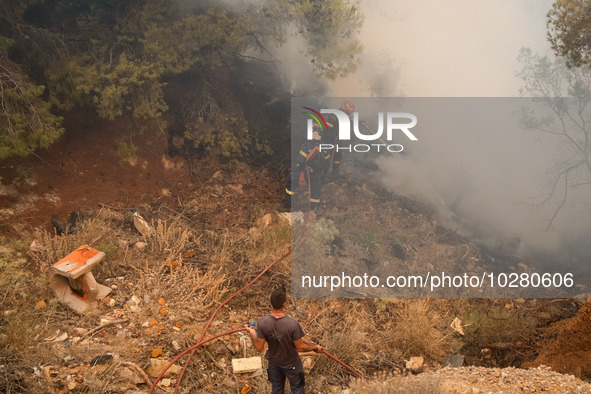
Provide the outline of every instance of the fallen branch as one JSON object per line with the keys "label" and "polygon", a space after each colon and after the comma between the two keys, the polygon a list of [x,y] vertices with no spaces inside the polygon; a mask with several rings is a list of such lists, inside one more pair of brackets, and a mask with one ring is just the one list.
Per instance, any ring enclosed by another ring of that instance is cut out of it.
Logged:
{"label": "fallen branch", "polygon": [[121,364],[132,369],[140,375],[143,379],[147,385],[151,387],[153,383],[152,382],[146,373],[136,364],[132,362],[122,362]]}
{"label": "fallen branch", "polygon": [[471,248],[471,246],[469,243],[467,246],[467,249],[465,253],[460,260],[461,261],[465,260],[464,259],[468,254]]}
{"label": "fallen branch", "polygon": [[205,354],[210,358],[212,362],[218,369],[222,371],[227,372],[227,369],[222,365],[212,356],[210,352],[205,349],[203,349]]}
{"label": "fallen branch", "polygon": [[121,320],[116,320],[106,323],[103,324],[91,330],[82,336],[77,343],[80,343],[85,339],[90,336],[91,336],[102,329],[108,327],[112,325],[120,324],[128,322],[128,319],[119,319]]}
{"label": "fallen branch", "polygon": [[525,344],[519,343],[491,343],[493,344],[488,344],[482,347],[485,348],[503,350],[507,350],[513,348],[530,348],[531,346]]}

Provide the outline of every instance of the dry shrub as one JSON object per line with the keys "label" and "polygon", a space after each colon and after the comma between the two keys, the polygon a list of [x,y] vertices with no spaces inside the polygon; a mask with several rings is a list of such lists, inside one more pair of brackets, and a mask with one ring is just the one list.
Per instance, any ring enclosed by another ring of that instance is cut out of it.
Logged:
{"label": "dry shrub", "polygon": [[252,278],[252,273],[257,271],[253,264],[250,264],[247,257],[247,248],[245,245],[246,240],[242,237],[229,230],[217,231],[213,231],[207,230],[200,239],[200,257],[202,266],[215,268],[219,267],[226,276],[230,282],[234,282],[230,286],[235,287],[245,284],[244,280]]}
{"label": "dry shrub", "polygon": [[2,305],[4,310],[13,309],[19,309],[25,304],[30,304],[46,296],[47,292],[43,291],[44,287],[44,278],[27,271],[22,268],[26,265],[26,261],[22,258],[12,254],[8,255],[0,255],[0,293],[2,297]]}
{"label": "dry shrub", "polygon": [[304,272],[314,273],[314,275],[320,275],[334,272],[332,267],[334,260],[330,253],[330,243],[339,235],[339,231],[332,220],[322,218],[316,221],[311,219],[300,225],[292,226],[293,236],[296,242],[292,250],[292,262],[296,267],[295,271],[299,273]]}
{"label": "dry shrub", "polygon": [[271,224],[267,226],[261,225],[254,227],[249,230],[249,238],[248,253],[251,260],[261,264],[269,263],[286,252],[291,242],[291,229],[289,224],[286,220],[281,218],[276,214],[271,214]]}
{"label": "dry shrub", "polygon": [[35,384],[33,375],[30,367],[31,363],[37,363],[39,359],[51,356],[51,349],[45,344],[37,345],[38,337],[43,338],[51,328],[46,328],[53,323],[54,304],[48,302],[47,307],[39,310],[33,310],[36,302],[50,297],[51,291],[46,285],[44,276],[33,273],[26,269],[26,262],[18,250],[24,250],[23,245],[17,242],[11,244],[2,239],[2,245],[7,248],[8,252],[0,254],[0,297],[2,297],[2,307],[0,311],[0,393],[18,393],[41,392],[33,389]]}
{"label": "dry shrub", "polygon": [[35,323],[40,322],[35,317],[25,314],[16,312],[5,319],[2,329],[2,335],[0,338],[0,344],[3,350],[6,350],[10,354],[19,354],[34,344],[33,338],[39,333],[34,329]]}
{"label": "dry shrub", "polygon": [[464,324],[467,341],[477,344],[477,346],[485,346],[497,343],[514,343],[521,341],[534,335],[536,330],[537,320],[535,314],[522,314],[517,310],[507,309],[505,306],[509,300],[499,299],[488,299],[480,300],[476,299],[469,305],[461,315]]}
{"label": "dry shrub", "polygon": [[30,252],[31,259],[36,262],[41,272],[46,272],[49,267],[74,250],[80,246],[88,243],[85,238],[86,238],[82,231],[72,234],[61,236],[45,231],[40,234],[36,241],[38,247]]}
{"label": "dry shrub", "polygon": [[120,377],[120,373],[123,368],[120,362],[111,362],[104,365],[99,365],[92,368],[90,373],[84,377],[84,382],[75,389],[75,392],[89,394],[98,394],[107,392],[112,393],[123,393],[133,391],[137,391],[137,387],[129,382],[123,381]]}
{"label": "dry shrub", "polygon": [[408,357],[422,356],[428,360],[439,361],[447,355],[455,353],[461,346],[460,342],[456,339],[453,332],[448,326],[450,322],[442,318],[441,314],[429,307],[428,300],[420,299],[422,300],[410,300],[397,309],[395,316],[396,321],[392,328],[388,331],[391,345],[399,349],[403,357],[410,358]]}
{"label": "dry shrub", "polygon": [[[173,271],[159,270],[141,270],[135,282],[128,281],[127,295],[135,295],[141,299],[149,298],[155,308],[160,306],[156,301],[163,298],[168,309],[168,318],[186,322],[190,322],[208,315],[220,301],[227,290],[227,279],[220,268],[214,269],[204,272],[195,267],[186,265]],[[152,316],[150,309],[146,308],[145,312]]]}
{"label": "dry shrub", "polygon": [[45,272],[49,267],[77,248],[83,245],[94,245],[98,243],[108,244],[109,243],[116,243],[117,238],[122,234],[121,223],[116,222],[122,219],[122,216],[117,215],[110,210],[102,209],[95,216],[87,218],[77,226],[77,231],[73,233],[65,235],[58,235],[54,232],[42,231],[36,239],[37,247],[37,251],[30,251],[29,255],[36,263],[41,272]]}
{"label": "dry shrub", "polygon": [[52,357],[52,350],[49,344],[43,343],[38,343],[38,335],[42,338],[48,334],[46,329],[47,319],[39,313],[32,313],[23,306],[22,310],[17,311],[4,318],[0,317],[0,393],[19,393],[44,392],[34,388],[36,385],[34,377],[31,371],[31,365],[39,365],[40,360],[46,360]]}
{"label": "dry shrub", "polygon": [[125,219],[125,213],[120,210],[111,209],[107,208],[101,208],[96,211],[95,217],[105,222],[109,222],[122,223]]}
{"label": "dry shrub", "polygon": [[206,231],[204,239],[207,245],[207,252],[206,256],[210,257],[210,261],[221,266],[231,265],[233,260],[232,257],[235,250],[240,248],[238,245],[242,242],[240,240],[228,231]]}
{"label": "dry shrub", "polygon": [[[316,332],[321,338],[319,343],[329,352],[348,365],[355,369],[363,375],[367,373],[365,369],[374,359],[375,338],[371,332],[374,324],[372,315],[363,304],[356,301],[342,302],[334,300],[332,309],[334,313],[342,314],[342,322],[335,326],[335,316],[329,316],[318,318],[323,327],[322,331]],[[343,367],[327,357],[319,357],[312,373],[337,381],[341,380],[345,376],[349,376],[350,372],[346,371]]]}
{"label": "dry shrub", "polygon": [[185,228],[178,222],[167,223],[167,221],[157,220],[156,224],[152,223],[154,231],[151,235],[146,238],[149,250],[151,252],[156,256],[165,256],[166,261],[170,261],[178,258],[188,243],[192,235],[191,231]]}
{"label": "dry shrub", "polygon": [[[324,338],[320,343],[324,347],[333,355],[362,374],[366,372],[361,368],[361,364],[360,360],[368,358],[363,355],[370,356],[369,350],[372,346],[370,337],[367,333],[357,329],[353,328],[348,330],[327,333]],[[344,376],[351,375],[348,371],[331,359],[327,357],[319,357],[313,370],[313,376],[322,376],[327,379],[331,380],[331,378],[339,380]]]}
{"label": "dry shrub", "polygon": [[18,365],[13,365],[11,361],[10,361],[2,357],[0,359],[2,363],[0,366],[0,392],[5,393],[29,393],[34,392],[32,389],[30,368]]}

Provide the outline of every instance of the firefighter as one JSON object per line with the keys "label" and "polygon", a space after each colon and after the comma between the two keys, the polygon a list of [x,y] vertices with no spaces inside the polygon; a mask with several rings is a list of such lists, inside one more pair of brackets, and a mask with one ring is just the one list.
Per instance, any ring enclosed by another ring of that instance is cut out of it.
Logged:
{"label": "firefighter", "polygon": [[290,178],[288,179],[285,191],[284,208],[291,208],[294,192],[300,183],[300,178],[303,178],[309,189],[309,201],[311,210],[315,210],[320,206],[321,184],[321,179],[323,174],[328,167],[331,155],[329,151],[320,152],[319,145],[321,138],[321,128],[319,124],[315,122],[313,124],[313,139],[305,142],[300,149],[297,155],[295,168],[291,172]]}
{"label": "firefighter", "polygon": [[[340,177],[340,167],[343,155],[342,151],[337,151],[336,148],[339,142],[339,130],[338,121],[336,115],[331,114],[326,118],[328,129],[326,134],[325,132],[325,143],[333,145],[335,148],[331,151],[330,168],[332,168],[331,179],[336,180]],[[340,110],[346,113],[350,117],[352,117],[355,110],[355,106],[353,102],[349,101],[345,101],[340,105]]]}

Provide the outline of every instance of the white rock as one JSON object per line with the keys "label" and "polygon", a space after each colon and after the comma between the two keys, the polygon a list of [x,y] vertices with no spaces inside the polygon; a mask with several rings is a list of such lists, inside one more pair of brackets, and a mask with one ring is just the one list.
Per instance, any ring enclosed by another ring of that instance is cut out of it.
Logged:
{"label": "white rock", "polygon": [[154,230],[153,229],[150,225],[139,213],[135,212],[134,213],[134,225],[137,230],[144,236],[148,236],[152,234]]}
{"label": "white rock", "polygon": [[31,251],[35,252],[39,252],[43,250],[44,248],[38,244],[36,240],[33,240],[29,247]]}
{"label": "white rock", "polygon": [[424,362],[424,358],[422,356],[420,357],[411,357],[406,363],[406,369],[410,370],[411,371],[419,371],[422,367]]}

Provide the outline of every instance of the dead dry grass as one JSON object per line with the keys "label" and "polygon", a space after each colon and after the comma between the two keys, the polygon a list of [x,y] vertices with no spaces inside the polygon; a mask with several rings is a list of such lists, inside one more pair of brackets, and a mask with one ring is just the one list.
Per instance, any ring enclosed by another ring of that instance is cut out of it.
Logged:
{"label": "dead dry grass", "polygon": [[442,315],[445,311],[440,311],[429,304],[429,299],[407,300],[395,313],[395,322],[391,329],[387,330],[390,338],[390,346],[400,349],[404,358],[421,356],[430,361],[438,362],[446,356],[456,353],[462,346],[457,334],[446,323],[452,319],[444,319]]}
{"label": "dead dry grass", "polygon": [[181,259],[182,252],[185,251],[189,242],[194,236],[191,231],[178,222],[174,222],[170,223],[164,220],[158,219],[156,222],[152,221],[153,232],[150,236],[146,237],[146,243],[151,254],[162,259],[167,262],[177,259]]}
{"label": "dead dry grass", "polygon": [[[289,249],[291,234],[289,224],[274,211],[275,202],[252,204],[254,194],[269,182],[268,175],[257,176],[245,165],[232,169],[226,167],[215,177],[205,177],[195,198],[176,209],[146,206],[139,207],[140,213],[156,228],[152,236],[144,237],[133,228],[131,212],[104,208],[90,214],[77,233],[63,236],[42,232],[36,234],[37,251],[28,250],[29,242],[17,244],[10,241],[11,255],[1,255],[0,294],[11,314],[0,316],[0,356],[3,367],[0,388],[7,392],[41,392],[49,384],[45,377],[30,371],[52,365],[64,373],[79,367],[78,393],[134,390],[122,382],[117,365],[125,360],[145,367],[154,349],[162,349],[162,357],[172,358],[197,340],[210,313],[228,296],[243,286]],[[314,299],[290,299],[286,312],[300,322],[310,340],[322,344],[328,351],[367,376],[382,371],[397,373],[404,371],[405,361],[414,356],[424,356],[428,366],[435,367],[447,356],[484,338],[490,341],[510,341],[526,331],[518,329],[524,317],[495,300]],[[322,253],[323,259],[337,253],[329,242],[337,235],[344,239],[344,251],[379,261],[387,260],[404,269],[417,264],[460,264],[470,245],[457,242],[442,250],[433,219],[426,213],[405,213],[403,208],[360,186],[351,193],[335,190],[335,198],[347,198],[386,214],[379,220],[370,215],[355,215],[353,211],[330,211],[313,220],[310,229],[322,236],[309,239],[299,253]],[[94,272],[98,282],[111,286],[114,291],[89,314],[78,316],[56,301],[46,283],[46,275],[51,265],[82,244],[89,244],[106,253],[107,257]],[[270,392],[265,377],[236,379],[225,366],[231,359],[243,355],[238,336],[231,336],[206,346],[207,352],[197,352],[182,387],[193,387],[199,392],[238,392],[248,380],[258,392]],[[271,289],[281,286],[290,287],[290,259],[286,258],[244,292],[232,300],[215,318],[208,335],[243,326],[269,311],[268,299]],[[319,357],[308,378],[310,389],[315,392],[328,392],[349,386],[350,373],[325,357]],[[99,367],[81,368],[95,357],[106,353],[118,355],[117,362]],[[105,328],[74,345],[74,338],[102,324],[106,320],[127,320]],[[45,343],[44,338],[58,330],[68,332],[72,344]],[[449,327],[455,317],[461,317],[467,330],[463,338]],[[404,245],[408,253],[404,260],[393,256],[392,245]],[[351,269],[366,269],[341,256],[335,262]],[[167,268],[172,260],[182,260],[182,265],[174,270]],[[509,335],[494,338],[493,331],[504,328]],[[35,309],[36,301],[46,300],[45,308]],[[334,260],[317,260],[318,268]],[[139,241],[147,243],[143,250],[134,246]],[[380,385],[368,387],[366,392],[378,390]]]}

